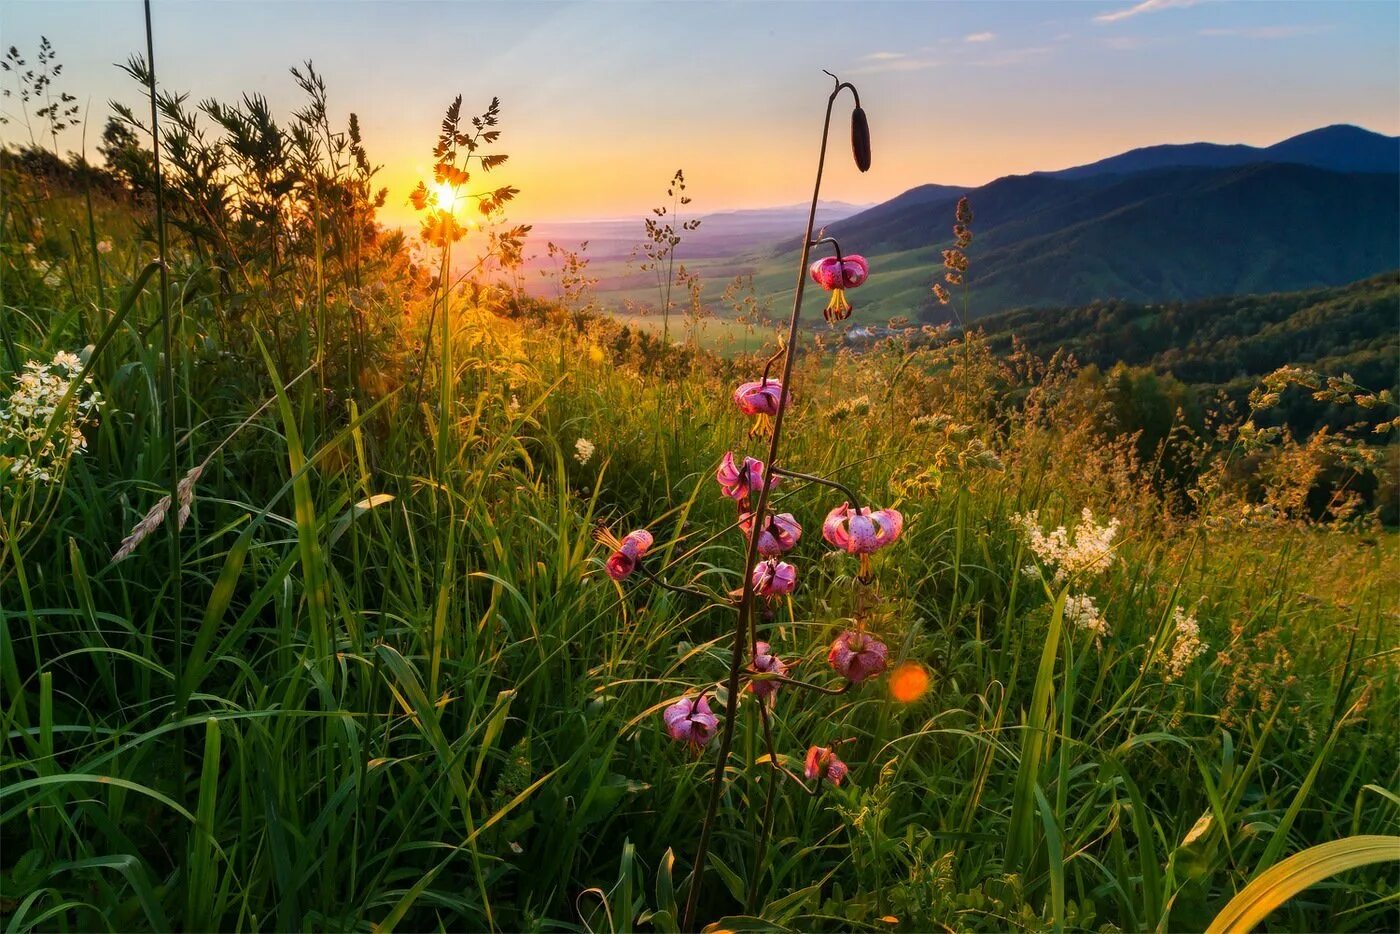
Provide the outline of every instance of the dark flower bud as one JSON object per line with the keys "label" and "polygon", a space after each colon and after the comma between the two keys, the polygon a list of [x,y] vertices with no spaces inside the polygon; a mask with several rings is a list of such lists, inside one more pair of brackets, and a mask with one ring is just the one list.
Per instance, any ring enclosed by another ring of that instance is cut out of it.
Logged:
{"label": "dark flower bud", "polygon": [[867,172],[871,165],[871,148],[869,128],[867,118],[863,109],[857,105],[852,114],[852,146],[855,163],[861,172]]}

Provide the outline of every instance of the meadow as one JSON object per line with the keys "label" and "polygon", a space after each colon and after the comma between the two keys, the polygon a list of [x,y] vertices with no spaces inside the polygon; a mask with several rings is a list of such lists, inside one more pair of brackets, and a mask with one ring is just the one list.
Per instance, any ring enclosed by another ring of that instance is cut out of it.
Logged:
{"label": "meadow", "polygon": [[[104,136],[107,168],[65,163],[39,145],[4,155],[0,620],[3,624],[0,915],[7,930],[1111,930],[1396,930],[1399,793],[1396,534],[1376,519],[1377,438],[1301,437],[1253,421],[1283,397],[1395,416],[1391,397],[1296,368],[1267,378],[1246,411],[1222,411],[1207,432],[1175,431],[1148,457],[1115,415],[1111,389],[1064,357],[993,351],[977,332],[915,331],[854,353],[800,330],[785,403],[784,469],[771,503],[806,529],[789,552],[795,588],[744,580],[754,552],[723,479],[725,453],[762,457],[772,428],[735,406],[735,386],[760,379],[784,335],[751,327],[734,353],[711,354],[673,318],[669,340],[592,312],[578,280],[549,302],[523,296],[513,274],[528,230],[502,220],[513,193],[501,142],[509,110],[457,101],[423,141],[438,170],[414,196],[424,221],[416,238],[380,227],[374,165],[356,125],[332,126],[323,83],[299,70],[305,108],[278,118],[252,98],[229,104],[160,98],[162,159],[153,158],[147,116],[120,112]],[[818,528],[851,493],[902,518],[874,553],[831,547]],[[884,647],[869,671],[830,651],[853,631]],[[734,629],[736,602],[770,657],[765,669]],[[706,724],[696,705],[706,696],[733,721]],[[976,240],[968,235],[973,284],[953,300],[975,302]],[[628,553],[624,535],[644,528],[652,539]]]}

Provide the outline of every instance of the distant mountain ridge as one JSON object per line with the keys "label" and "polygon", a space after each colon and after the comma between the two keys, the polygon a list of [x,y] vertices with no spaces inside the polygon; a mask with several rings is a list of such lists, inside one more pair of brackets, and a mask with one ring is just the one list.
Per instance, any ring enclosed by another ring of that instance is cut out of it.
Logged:
{"label": "distant mountain ridge", "polygon": [[[1145,148],[1070,169],[1004,177],[966,192],[975,214],[970,277],[973,317],[1017,307],[1076,305],[1100,299],[1154,302],[1337,286],[1400,267],[1400,139],[1353,127],[1336,125],[1296,136],[1269,147],[1194,145]],[[863,320],[920,313],[935,320],[941,316],[929,290],[941,272],[941,249],[950,246],[954,206],[963,189],[926,184],[829,226],[828,233],[871,260],[872,278],[853,298]],[[792,263],[801,241],[789,238],[768,252],[765,264]]]}
{"label": "distant mountain ridge", "polygon": [[1107,174],[1124,174],[1171,167],[1202,167],[1221,168],[1271,162],[1307,165],[1339,172],[1400,172],[1400,137],[1388,136],[1347,124],[1337,124],[1299,134],[1267,147],[1256,147],[1243,144],[1190,143],[1157,145],[1135,149],[1088,164],[1059,170],[1037,172],[1031,174],[1069,179],[1084,178]]}

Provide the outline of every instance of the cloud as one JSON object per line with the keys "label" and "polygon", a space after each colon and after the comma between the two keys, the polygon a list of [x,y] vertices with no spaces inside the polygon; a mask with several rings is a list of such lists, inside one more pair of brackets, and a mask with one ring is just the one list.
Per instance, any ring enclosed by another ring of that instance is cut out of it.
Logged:
{"label": "cloud", "polygon": [[964,42],[969,43],[980,43],[992,41],[996,38],[996,33],[988,31],[986,32],[981,32],[968,35],[964,38]]}
{"label": "cloud", "polygon": [[1134,6],[1098,15],[1093,18],[1096,23],[1109,23],[1118,22],[1141,14],[1156,12],[1171,8],[1189,7],[1194,5],[1200,0],[1142,0]]}
{"label": "cloud", "polygon": [[863,57],[869,63],[850,70],[850,74],[870,74],[890,72],[906,72],[923,70],[937,67],[944,63],[940,60],[924,57],[911,57],[902,53],[877,53]]}
{"label": "cloud", "polygon": [[1213,37],[1233,37],[1255,39],[1283,39],[1316,34],[1331,30],[1331,25],[1306,24],[1228,28],[1207,28],[1199,31],[1200,36]]}

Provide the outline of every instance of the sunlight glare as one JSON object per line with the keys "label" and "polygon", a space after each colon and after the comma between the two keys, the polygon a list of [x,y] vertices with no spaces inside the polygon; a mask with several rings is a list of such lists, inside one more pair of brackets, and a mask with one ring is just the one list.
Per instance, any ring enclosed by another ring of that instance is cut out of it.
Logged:
{"label": "sunlight glare", "polygon": [[457,189],[445,181],[432,186],[435,206],[442,211],[453,212],[459,196]]}

